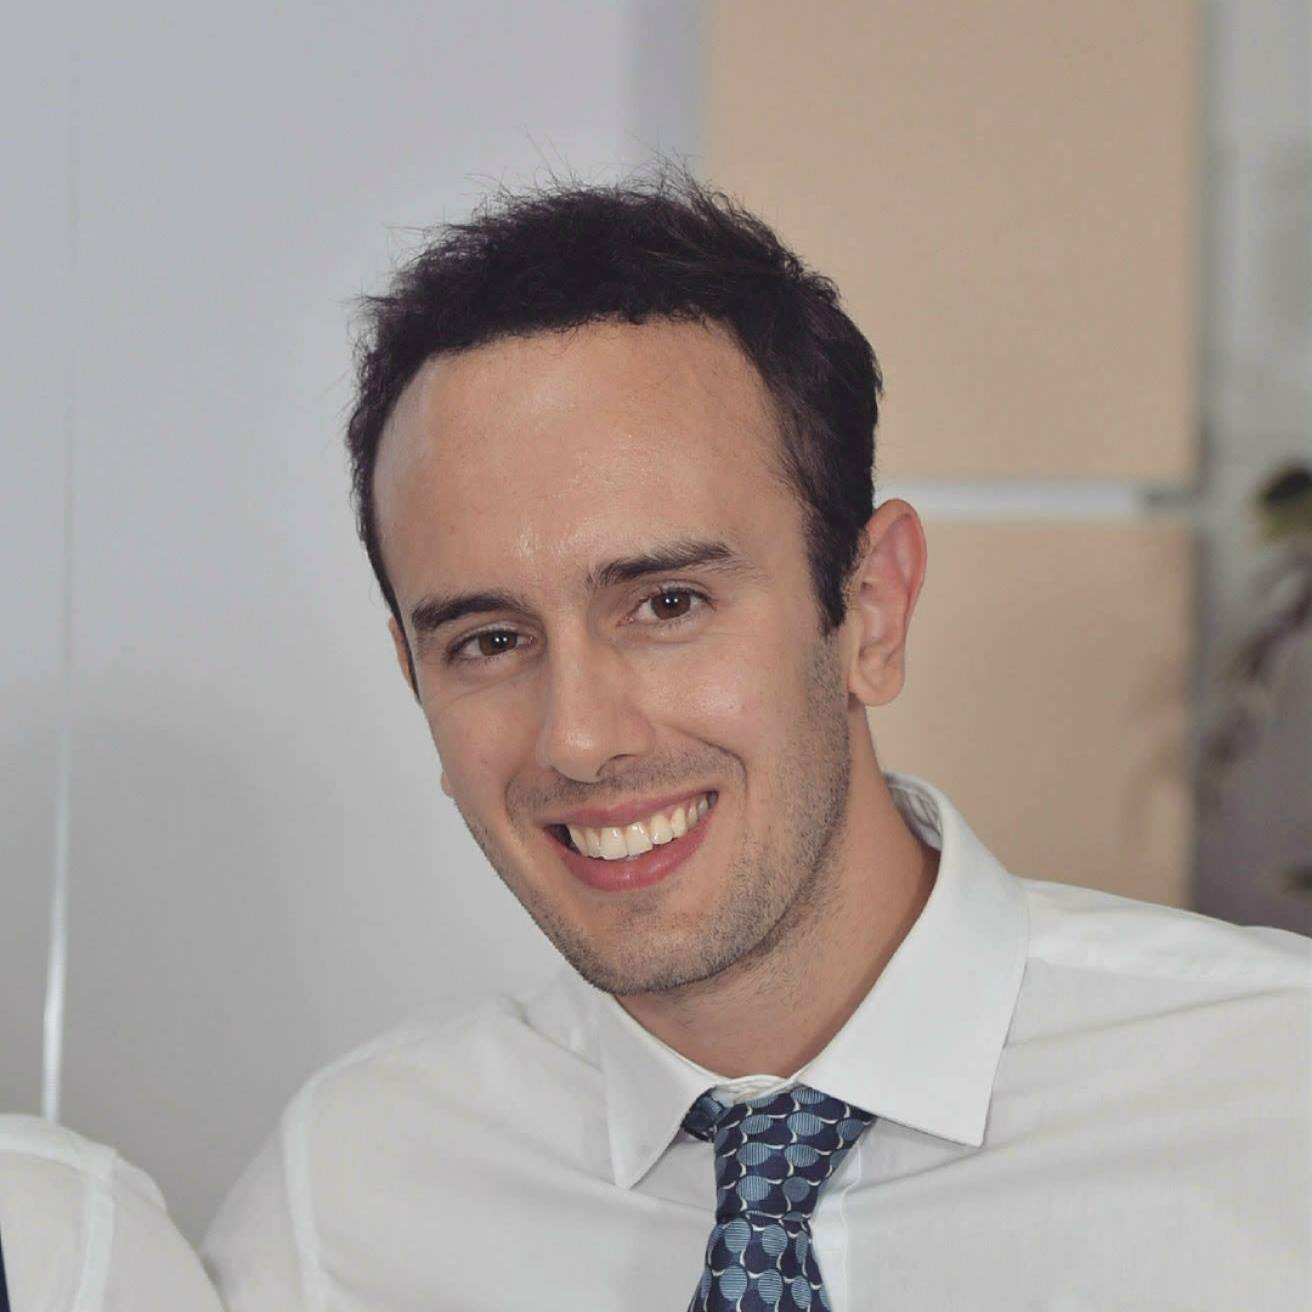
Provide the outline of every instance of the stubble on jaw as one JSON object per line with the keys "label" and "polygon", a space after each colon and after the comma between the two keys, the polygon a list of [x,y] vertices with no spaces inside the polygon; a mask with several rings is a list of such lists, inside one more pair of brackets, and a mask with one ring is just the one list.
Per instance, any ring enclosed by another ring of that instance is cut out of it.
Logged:
{"label": "stubble on jaw", "polygon": [[533,887],[520,882],[488,829],[456,802],[467,827],[495,871],[536,924],[578,974],[593,987],[619,997],[682,991],[690,1001],[713,981],[751,977],[774,992],[804,987],[807,950],[821,947],[819,929],[838,901],[836,861],[843,848],[851,764],[846,692],[832,639],[816,641],[806,664],[806,704],[787,738],[788,752],[776,769],[773,794],[780,809],[770,830],[734,858],[724,882],[724,891],[708,922],[680,932],[661,922],[661,885],[632,893],[610,943],[596,944]]}

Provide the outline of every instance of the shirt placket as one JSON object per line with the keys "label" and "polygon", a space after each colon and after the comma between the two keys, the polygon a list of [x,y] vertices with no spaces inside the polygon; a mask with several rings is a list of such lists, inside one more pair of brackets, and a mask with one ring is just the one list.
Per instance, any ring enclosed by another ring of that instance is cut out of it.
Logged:
{"label": "shirt placket", "polygon": [[817,1205],[811,1224],[813,1245],[823,1274],[831,1312],[853,1312],[853,1305],[849,1296],[850,1286],[848,1259],[850,1245],[846,1203],[847,1192],[861,1182],[864,1174],[865,1146],[859,1142],[828,1183]]}

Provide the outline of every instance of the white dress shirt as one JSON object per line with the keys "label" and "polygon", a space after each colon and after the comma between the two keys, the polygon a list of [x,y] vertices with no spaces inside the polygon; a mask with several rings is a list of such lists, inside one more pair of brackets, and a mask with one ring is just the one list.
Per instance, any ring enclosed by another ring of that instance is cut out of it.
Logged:
{"label": "white dress shirt", "polygon": [[1312,1309],[1312,940],[1282,930],[1249,928],[1065,884],[1018,878],[1002,868],[939,789],[910,775],[887,773],[903,816],[941,855],[936,884],[919,918],[848,1023],[803,1071],[726,1081],[667,1047],[567,968],[533,992],[491,1001],[456,1020],[401,1029],[316,1075],[291,1104],[274,1139],[247,1171],[215,1221],[204,1250],[231,1312],[542,1312],[543,1308],[664,1312],[685,1308],[697,1284],[714,1215],[713,1148],[680,1129],[685,1111],[708,1086],[732,1100],[802,1081],[878,1116],[821,1194],[811,1228],[833,1312],[1060,1309],[1265,1310]]}
{"label": "white dress shirt", "polygon": [[12,1312],[220,1312],[219,1301],[197,1258],[169,1220],[160,1193],[149,1177],[120,1159],[112,1149],[91,1142],[62,1127],[28,1116],[0,1115],[0,1235]]}

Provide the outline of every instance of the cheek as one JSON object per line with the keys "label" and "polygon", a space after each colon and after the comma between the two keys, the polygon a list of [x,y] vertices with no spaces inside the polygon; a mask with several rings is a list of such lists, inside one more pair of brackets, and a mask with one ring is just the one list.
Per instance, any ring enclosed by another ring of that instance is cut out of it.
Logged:
{"label": "cheek", "polygon": [[688,725],[691,731],[728,747],[744,743],[758,733],[779,710],[784,671],[791,669],[791,657],[784,652],[735,641],[715,644],[692,666],[683,668],[677,703],[680,709],[676,720]]}
{"label": "cheek", "polygon": [[473,800],[489,796],[499,796],[504,782],[515,774],[522,751],[520,741],[525,729],[526,717],[498,706],[494,699],[466,698],[433,710],[427,716],[430,733],[442,765],[457,798]]}
{"label": "cheek", "polygon": [[690,689],[686,704],[699,723],[705,725],[721,725],[727,730],[743,724],[758,722],[766,702],[765,690],[756,672],[749,668],[720,666],[710,671]]}

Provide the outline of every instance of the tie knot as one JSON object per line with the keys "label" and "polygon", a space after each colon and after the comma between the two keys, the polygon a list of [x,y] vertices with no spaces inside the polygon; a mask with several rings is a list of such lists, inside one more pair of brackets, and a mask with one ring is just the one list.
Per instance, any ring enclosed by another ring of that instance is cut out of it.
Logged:
{"label": "tie knot", "polygon": [[841,1163],[852,1146],[873,1121],[875,1116],[800,1083],[784,1091],[726,1106],[707,1091],[696,1100],[682,1124],[691,1135],[714,1144],[717,1191],[717,1221],[722,1224],[747,1213],[794,1223],[809,1221],[821,1189]]}

